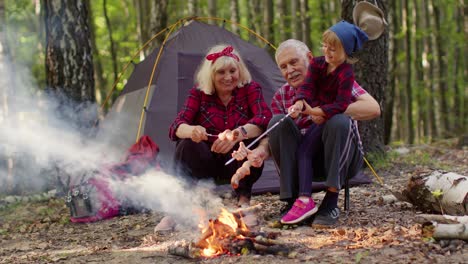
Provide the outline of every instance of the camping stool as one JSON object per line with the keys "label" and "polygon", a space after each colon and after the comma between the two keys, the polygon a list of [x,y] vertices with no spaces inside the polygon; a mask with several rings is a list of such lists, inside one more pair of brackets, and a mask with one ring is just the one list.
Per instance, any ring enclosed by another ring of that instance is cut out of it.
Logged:
{"label": "camping stool", "polygon": [[346,217],[348,216],[349,212],[350,202],[350,198],[349,181],[349,177],[346,177],[345,182],[345,191],[344,208]]}

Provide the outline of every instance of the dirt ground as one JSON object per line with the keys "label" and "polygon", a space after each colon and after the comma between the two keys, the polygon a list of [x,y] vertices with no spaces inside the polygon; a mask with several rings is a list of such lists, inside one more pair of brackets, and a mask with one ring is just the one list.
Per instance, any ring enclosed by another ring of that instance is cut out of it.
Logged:
{"label": "dirt ground", "polygon": [[[240,256],[222,256],[206,259],[190,259],[169,254],[168,248],[183,241],[195,241],[199,233],[179,227],[174,232],[162,234],[154,233],[154,228],[163,215],[157,212],[125,216],[90,224],[74,224],[69,222],[69,213],[63,199],[54,198],[40,201],[13,203],[0,208],[0,263],[199,263],[310,263],[468,263],[468,242],[459,240],[437,241],[424,235],[421,225],[415,222],[415,215],[421,212],[409,203],[399,201],[392,203],[382,203],[379,198],[392,192],[376,183],[363,186],[351,188],[351,210],[347,216],[342,212],[338,226],[328,229],[314,229],[309,224],[288,228],[280,227],[272,228],[274,221],[279,220],[279,212],[283,204],[278,201],[278,196],[269,194],[253,197],[253,204],[264,203],[264,208],[259,214],[260,230],[281,232],[277,240],[291,249],[292,253],[287,256],[262,255],[248,254]],[[392,190],[403,191],[410,176],[421,171],[449,171],[468,176],[468,149],[456,149],[453,142],[445,142],[437,145],[402,148],[389,152],[389,159],[381,164],[376,163],[377,172]],[[319,193],[314,196],[319,202],[323,194]],[[343,203],[343,195],[340,195],[340,207]]]}

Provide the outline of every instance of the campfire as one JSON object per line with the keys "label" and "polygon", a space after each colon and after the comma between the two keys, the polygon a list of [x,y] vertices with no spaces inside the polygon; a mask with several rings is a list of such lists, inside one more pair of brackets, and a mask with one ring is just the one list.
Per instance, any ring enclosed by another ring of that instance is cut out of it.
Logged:
{"label": "campfire", "polygon": [[177,245],[170,249],[168,253],[189,258],[199,258],[201,257],[210,258],[222,255],[243,255],[251,253],[262,254],[289,255],[290,249],[276,240],[279,234],[278,232],[261,232],[249,230],[242,219],[246,214],[259,209],[261,205],[256,206],[242,209],[232,213],[223,208],[217,219],[210,219],[207,224],[200,226],[202,233],[198,241],[182,245]]}

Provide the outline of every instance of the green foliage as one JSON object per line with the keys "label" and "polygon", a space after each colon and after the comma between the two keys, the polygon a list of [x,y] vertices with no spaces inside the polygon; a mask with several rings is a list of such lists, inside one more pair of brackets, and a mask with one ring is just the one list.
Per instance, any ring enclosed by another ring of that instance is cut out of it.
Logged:
{"label": "green foliage", "polygon": [[369,255],[369,251],[366,251],[362,252],[358,252],[355,257],[355,263],[361,263],[362,260]]}

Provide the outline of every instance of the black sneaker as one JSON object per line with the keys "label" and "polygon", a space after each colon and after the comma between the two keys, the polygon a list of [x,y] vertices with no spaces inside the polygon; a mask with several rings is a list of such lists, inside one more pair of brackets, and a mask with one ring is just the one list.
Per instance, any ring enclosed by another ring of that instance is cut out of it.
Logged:
{"label": "black sneaker", "polygon": [[314,227],[330,227],[334,226],[337,222],[339,218],[340,212],[339,208],[335,207],[333,208],[324,208],[319,210],[316,215],[312,223],[313,228]]}

